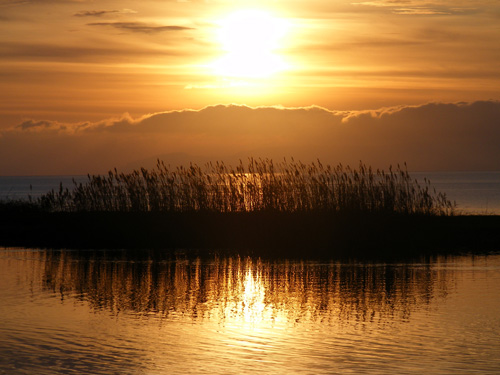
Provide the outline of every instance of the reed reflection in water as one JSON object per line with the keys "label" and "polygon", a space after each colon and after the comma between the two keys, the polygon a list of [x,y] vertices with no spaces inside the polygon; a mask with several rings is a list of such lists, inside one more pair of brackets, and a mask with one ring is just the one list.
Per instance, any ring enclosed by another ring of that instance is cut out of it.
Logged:
{"label": "reed reflection in water", "polygon": [[290,324],[319,321],[337,324],[341,321],[382,321],[409,319],[412,309],[425,308],[432,299],[446,294],[447,287],[440,274],[432,271],[430,264],[419,267],[400,265],[373,265],[284,261],[264,261],[252,258],[228,257],[209,260],[182,258],[158,261],[152,259],[131,261],[126,258],[107,258],[97,254],[85,260],[74,258],[71,252],[47,253],[43,282],[45,288],[64,298],[65,294],[83,296],[95,310],[105,309],[117,314],[122,311],[144,314],[154,313],[163,318],[180,318],[194,320],[212,320],[221,324],[234,323],[271,324],[278,321]]}
{"label": "reed reflection in water", "polygon": [[499,284],[500,280],[500,256],[482,257],[435,258],[424,261],[395,264],[352,263],[276,260],[231,256],[191,257],[180,255],[158,257],[153,253],[132,257],[131,253],[9,250],[0,252],[0,373],[178,374],[191,373],[367,373],[493,373],[500,368],[498,336],[500,332]]}

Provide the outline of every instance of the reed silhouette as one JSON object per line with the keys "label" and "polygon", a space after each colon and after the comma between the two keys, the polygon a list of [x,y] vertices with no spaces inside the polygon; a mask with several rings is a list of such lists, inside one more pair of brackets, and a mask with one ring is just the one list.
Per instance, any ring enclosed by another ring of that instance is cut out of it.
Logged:
{"label": "reed silhouette", "polygon": [[247,164],[241,163],[235,167],[226,165],[222,162],[208,163],[203,167],[193,164],[172,169],[163,162],[158,160],[156,169],[150,170],[142,168],[131,173],[120,173],[115,169],[104,175],[89,175],[87,183],[76,184],[72,189],[61,187],[58,191],[52,191],[39,198],[37,202],[43,210],[69,212],[188,212],[205,211],[226,213],[231,212],[254,212],[259,211],[296,212],[379,212],[411,214],[450,215],[454,213],[454,205],[445,195],[432,189],[427,179],[422,186],[410,177],[406,167],[389,168],[388,172],[374,169],[360,162],[358,168],[324,165],[319,161],[307,164],[291,159],[276,163],[269,159],[259,159],[249,158]]}
{"label": "reed silhouette", "polygon": [[171,168],[159,160],[154,170],[142,169],[123,174],[114,169],[106,175],[89,175],[86,183],[75,183],[71,189],[63,186],[31,201],[0,202],[0,246],[112,249],[183,249],[226,250],[233,252],[291,257],[348,257],[355,256],[384,258],[404,257],[439,252],[484,251],[497,250],[500,243],[500,216],[455,215],[455,206],[444,193],[436,192],[427,180],[421,185],[411,177],[404,165],[386,171],[373,169],[361,163],[357,168],[324,165],[319,161],[307,164],[291,159],[276,163],[269,159],[249,159],[245,165],[242,161],[235,167],[219,162]]}

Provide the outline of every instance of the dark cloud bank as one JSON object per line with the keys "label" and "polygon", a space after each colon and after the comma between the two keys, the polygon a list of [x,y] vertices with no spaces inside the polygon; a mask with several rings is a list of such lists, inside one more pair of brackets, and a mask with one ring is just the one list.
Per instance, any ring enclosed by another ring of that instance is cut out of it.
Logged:
{"label": "dark cloud bank", "polygon": [[232,163],[249,156],[279,159],[292,157],[306,162],[319,158],[326,163],[335,164],[339,162],[355,165],[361,160],[375,167],[386,168],[390,165],[407,162],[410,170],[500,170],[500,101],[481,101],[472,103],[434,103],[418,106],[404,106],[371,111],[337,112],[318,107],[297,108],[230,106],[212,106],[201,109],[156,113],[134,119],[127,115],[94,123],[65,124],[53,121],[28,120],[0,134],[0,175],[103,173],[114,167],[121,169],[143,166],[151,167],[158,156],[172,164],[221,160]]}

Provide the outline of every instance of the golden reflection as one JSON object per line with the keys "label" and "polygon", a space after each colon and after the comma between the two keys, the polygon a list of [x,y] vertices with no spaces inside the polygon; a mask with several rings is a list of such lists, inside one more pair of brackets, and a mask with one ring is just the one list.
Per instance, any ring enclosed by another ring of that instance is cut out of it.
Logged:
{"label": "golden reflection", "polygon": [[262,320],[262,315],[265,308],[264,297],[265,299],[265,289],[261,279],[261,276],[258,272],[254,275],[251,269],[248,269],[244,278],[244,289],[242,295],[242,314],[245,322],[257,322]]}
{"label": "golden reflection", "polygon": [[162,260],[145,259],[132,261],[126,258],[79,255],[68,253],[48,253],[44,271],[44,287],[61,296],[87,300],[94,309],[108,309],[114,313],[152,314],[169,319],[210,320],[226,325],[243,325],[251,327],[268,327],[277,324],[297,324],[318,322],[336,324],[344,322],[385,322],[406,320],[410,319],[412,311],[424,308],[434,299],[446,297],[449,279],[443,270],[434,270],[430,264],[424,264],[417,267],[406,265],[368,265],[287,261],[263,261],[259,259],[234,257],[221,258],[215,257],[209,260],[177,258]]}

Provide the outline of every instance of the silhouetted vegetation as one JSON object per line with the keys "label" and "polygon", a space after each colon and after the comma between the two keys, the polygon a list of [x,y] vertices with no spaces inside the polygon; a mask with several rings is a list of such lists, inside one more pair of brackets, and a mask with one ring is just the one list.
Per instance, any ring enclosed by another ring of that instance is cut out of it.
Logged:
{"label": "silhouetted vegetation", "polygon": [[412,179],[406,169],[398,167],[385,172],[360,164],[358,168],[324,166],[320,162],[305,164],[291,160],[275,164],[272,160],[250,159],[246,165],[240,163],[235,169],[220,162],[206,164],[203,168],[196,165],[171,169],[160,161],[154,170],[141,169],[127,174],[114,170],[103,176],[88,176],[87,183],[77,184],[71,189],[63,186],[31,201],[0,201],[0,246],[113,249],[197,249],[279,256],[348,257],[352,256],[395,257],[420,255],[425,253],[498,250],[500,245],[500,216],[454,215],[454,205],[441,193],[435,192],[426,179],[422,186]]}
{"label": "silhouetted vegetation", "polygon": [[14,214],[27,213],[38,212],[42,210],[41,205],[39,201],[28,200],[18,199],[4,199],[0,201],[0,214]]}
{"label": "silhouetted vegetation", "polygon": [[411,214],[452,215],[455,207],[443,194],[431,189],[429,180],[425,180],[423,186],[411,178],[406,168],[389,168],[388,172],[377,170],[360,163],[358,168],[324,165],[320,162],[306,164],[292,160],[276,163],[269,159],[250,159],[246,165],[241,162],[236,167],[228,166],[221,162],[209,163],[202,167],[192,164],[188,167],[179,167],[172,169],[159,160],[156,169],[148,170],[143,168],[130,173],[119,173],[115,168],[106,175],[88,176],[88,183],[76,184],[71,190],[61,185],[59,191],[52,191],[38,199],[38,203],[42,209],[53,212],[191,212],[203,211],[224,213],[268,211],[287,212],[377,212]]}

